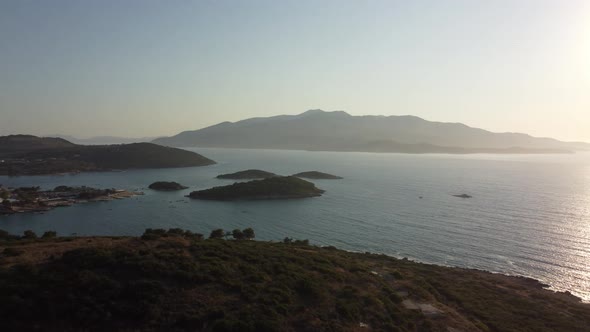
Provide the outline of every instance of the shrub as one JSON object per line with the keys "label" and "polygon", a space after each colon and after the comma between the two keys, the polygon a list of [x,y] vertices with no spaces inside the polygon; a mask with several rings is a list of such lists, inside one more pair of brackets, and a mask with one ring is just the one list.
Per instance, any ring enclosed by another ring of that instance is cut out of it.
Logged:
{"label": "shrub", "polygon": [[36,239],[38,237],[35,232],[34,232],[31,230],[25,230],[23,234],[23,238],[28,239]]}
{"label": "shrub", "polygon": [[244,233],[239,229],[235,229],[232,231],[232,235],[235,240],[241,240],[245,238]]}
{"label": "shrub", "polygon": [[209,236],[209,239],[220,239],[224,237],[225,233],[223,229],[216,229],[212,231]]}
{"label": "shrub", "polygon": [[183,229],[179,228],[169,228],[167,232],[168,235],[183,236],[185,235],[185,231]]}
{"label": "shrub", "polygon": [[167,231],[163,229],[155,229],[149,228],[145,230],[143,235],[141,236],[142,240],[155,240],[167,234]]}
{"label": "shrub", "polygon": [[251,228],[247,228],[243,230],[243,234],[245,239],[251,240],[255,238],[255,234],[253,229]]}
{"label": "shrub", "polygon": [[57,235],[58,234],[54,231],[47,231],[43,233],[42,238],[46,239],[49,238],[55,238]]}

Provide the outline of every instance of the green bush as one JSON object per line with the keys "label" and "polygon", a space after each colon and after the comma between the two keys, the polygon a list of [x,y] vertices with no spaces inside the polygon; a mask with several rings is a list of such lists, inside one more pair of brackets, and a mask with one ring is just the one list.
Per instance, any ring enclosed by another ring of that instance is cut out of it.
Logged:
{"label": "green bush", "polygon": [[34,232],[31,230],[25,230],[23,234],[23,238],[26,239],[37,239],[38,237],[35,232]]}
{"label": "green bush", "polygon": [[241,240],[245,238],[245,236],[243,232],[239,229],[235,229],[232,231],[232,235],[235,240]]}
{"label": "green bush", "polygon": [[180,228],[169,228],[167,232],[168,235],[180,236],[184,236],[187,231],[184,230]]}
{"label": "green bush", "polygon": [[209,239],[220,239],[224,237],[225,235],[225,233],[223,229],[216,229],[212,231],[209,236]]}
{"label": "green bush", "polygon": [[42,236],[41,237],[41,238],[46,239],[50,238],[54,238],[58,235],[57,234],[55,231],[47,231],[45,232],[44,232]]}
{"label": "green bush", "polygon": [[253,229],[251,228],[247,228],[243,230],[243,234],[245,239],[251,240],[255,238],[255,233]]}

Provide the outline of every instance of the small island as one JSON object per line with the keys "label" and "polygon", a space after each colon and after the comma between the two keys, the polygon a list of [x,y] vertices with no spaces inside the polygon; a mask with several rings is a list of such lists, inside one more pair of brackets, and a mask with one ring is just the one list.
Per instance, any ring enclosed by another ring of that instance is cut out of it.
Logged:
{"label": "small island", "polygon": [[176,182],[158,181],[149,185],[149,189],[161,191],[174,191],[181,190],[189,188]]}
{"label": "small island", "polygon": [[342,177],[326,173],[315,171],[308,171],[306,172],[302,172],[292,175],[295,177],[313,179],[343,179]]}
{"label": "small island", "polygon": [[472,198],[472,196],[467,194],[455,194],[457,195],[453,195],[454,197],[463,198]]}
{"label": "small island", "polygon": [[235,179],[233,180],[240,179],[264,179],[277,176],[277,174],[261,170],[254,169],[245,170],[233,173],[219,175],[215,178],[222,179]]}
{"label": "small island", "polygon": [[140,192],[132,192],[120,189],[100,189],[83,186],[79,187],[59,186],[51,190],[41,191],[39,186],[31,187],[8,188],[0,187],[0,215],[9,215],[19,213],[46,212],[57,207],[71,206],[80,203],[96,201],[110,201],[116,199],[122,199],[144,194]]}
{"label": "small island", "polygon": [[261,180],[255,180],[247,182],[235,183],[231,185],[216,187],[204,190],[191,192],[188,197],[196,199],[209,200],[220,200],[224,201],[235,200],[261,200],[284,199],[314,197],[321,196],[325,191],[318,188],[312,183],[292,176],[284,177],[276,176]]}

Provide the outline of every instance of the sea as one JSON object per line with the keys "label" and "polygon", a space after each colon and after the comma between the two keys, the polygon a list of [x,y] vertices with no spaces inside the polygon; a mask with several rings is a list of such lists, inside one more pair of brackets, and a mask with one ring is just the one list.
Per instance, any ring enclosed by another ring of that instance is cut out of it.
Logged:
{"label": "sea", "polygon": [[[208,235],[211,230],[218,228],[229,229],[252,227],[259,241],[281,241],[286,237],[309,240],[314,245],[333,246],[350,251],[380,253],[427,263],[485,270],[493,272],[535,278],[558,291],[568,291],[588,302],[590,298],[590,153],[555,155],[496,155],[488,154],[456,155],[428,154],[422,155],[398,154],[189,148],[219,163],[211,166],[183,168],[135,170],[46,176],[0,177],[0,184],[7,186],[40,186],[47,190],[59,185],[125,189],[144,192],[143,196],[107,202],[95,202],[60,208],[41,214],[23,214],[0,217],[0,228],[17,235],[29,229],[39,233],[52,229],[60,235],[141,235],[146,228],[183,228]],[[327,192],[321,197],[288,200],[224,202],[192,200],[185,197],[190,191],[230,184],[234,181],[216,179],[215,175],[247,169],[260,169],[283,175],[315,170],[341,176],[342,180],[309,180]],[[146,188],[154,181],[176,181],[191,188],[176,192],[157,192]],[[471,198],[454,197],[460,194],[469,194]]]}

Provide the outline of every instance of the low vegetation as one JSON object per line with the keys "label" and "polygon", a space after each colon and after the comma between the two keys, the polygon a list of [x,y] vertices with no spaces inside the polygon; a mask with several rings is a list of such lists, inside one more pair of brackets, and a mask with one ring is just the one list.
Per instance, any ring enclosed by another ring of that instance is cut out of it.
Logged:
{"label": "low vegetation", "polygon": [[261,180],[256,180],[245,182],[235,183],[231,185],[216,187],[204,190],[191,192],[189,196],[190,198],[210,200],[228,200],[251,199],[277,199],[300,198],[320,196],[324,191],[316,187],[313,183],[294,177],[283,177],[277,176]]}
{"label": "low vegetation", "polygon": [[[569,294],[544,290],[539,283],[530,279],[504,276],[478,271],[427,265],[380,255],[345,252],[332,247],[320,248],[303,241],[286,238],[280,243],[251,241],[253,230],[214,230],[208,241],[200,234],[180,229],[149,229],[140,237],[37,238],[10,235],[0,231],[0,329],[4,331],[102,331],[107,330],[148,331],[451,331],[538,331],[587,331],[590,324],[590,307]],[[411,308],[407,301],[432,305],[439,313],[435,315]]]}

